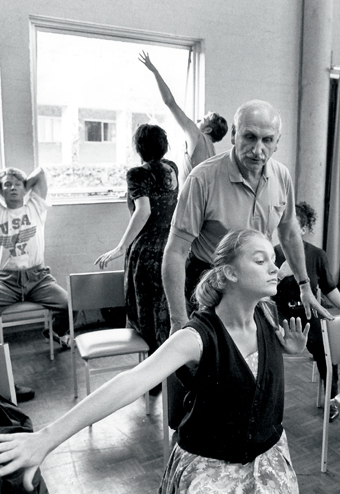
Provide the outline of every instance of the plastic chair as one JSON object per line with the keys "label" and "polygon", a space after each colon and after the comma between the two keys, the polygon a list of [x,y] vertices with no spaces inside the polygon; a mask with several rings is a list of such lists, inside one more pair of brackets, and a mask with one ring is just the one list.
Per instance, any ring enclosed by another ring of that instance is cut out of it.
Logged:
{"label": "plastic chair", "polygon": [[3,344],[0,344],[0,394],[5,398],[11,401],[16,405],[17,403],[11,362],[10,356],[9,347],[7,343]]}
{"label": "plastic chair", "polygon": [[[53,330],[52,311],[39,304],[25,301],[16,303],[9,306],[0,314],[0,343],[4,344],[4,329],[8,329],[19,326],[25,326],[40,323],[44,323],[44,329],[49,329],[50,360],[54,360]],[[23,330],[29,330],[32,328],[23,328]]]}
{"label": "plastic chair", "polygon": [[[70,274],[67,280],[67,285],[69,300],[69,314],[71,351],[74,382],[74,396],[78,397],[78,390],[75,357],[75,343],[81,357],[84,361],[85,365],[86,386],[87,394],[91,393],[90,384],[90,375],[112,371],[132,368],[136,364],[102,368],[90,368],[90,362],[95,359],[131,354],[138,354],[140,362],[148,356],[149,348],[147,344],[133,328],[118,328],[93,331],[81,334],[74,339],[73,311],[119,307],[125,306],[124,289],[124,271],[106,271],[104,272],[97,272],[74,274]],[[145,398],[146,414],[149,414],[149,393],[146,393]]]}
{"label": "plastic chair", "polygon": [[324,403],[323,435],[322,440],[321,471],[326,473],[327,469],[328,437],[329,433],[329,422],[330,402],[332,378],[332,365],[340,364],[340,314],[338,309],[336,310],[331,309],[330,311],[335,318],[333,321],[321,320],[321,325],[325,354],[327,371],[326,374],[326,385]]}

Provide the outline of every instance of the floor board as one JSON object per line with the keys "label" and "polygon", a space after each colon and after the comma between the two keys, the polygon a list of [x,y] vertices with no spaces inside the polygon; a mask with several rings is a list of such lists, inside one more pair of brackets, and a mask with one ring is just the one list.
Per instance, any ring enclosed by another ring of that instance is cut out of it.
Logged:
{"label": "floor board", "polygon": [[[151,397],[151,413],[146,417],[143,398],[89,428],[83,430],[52,453],[43,463],[42,472],[51,494],[107,494],[156,494],[163,469],[162,412],[160,396]],[[311,382],[312,365],[307,362],[302,364],[295,362],[285,366],[286,389],[284,425],[288,438],[293,464],[298,476],[300,494],[340,494],[340,418],[330,425],[328,472],[324,474],[320,472],[323,409],[316,408],[316,383]],[[37,393],[35,399],[20,405],[24,412],[31,416],[36,431],[71,408],[80,400],[73,399],[73,385],[71,373],[71,357],[69,351],[62,351],[56,346],[55,360],[50,362],[47,342],[42,338],[39,329],[8,336],[14,374],[16,383],[33,387]],[[79,399],[85,397],[85,382],[81,359],[77,358],[79,382]],[[107,374],[93,376],[93,389],[109,378]]]}

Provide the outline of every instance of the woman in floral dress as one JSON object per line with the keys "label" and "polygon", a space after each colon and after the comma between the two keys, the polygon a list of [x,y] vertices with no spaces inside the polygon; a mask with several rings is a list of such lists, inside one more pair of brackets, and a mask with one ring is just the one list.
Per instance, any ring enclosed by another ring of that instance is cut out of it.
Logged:
{"label": "woman in floral dress", "polygon": [[169,337],[170,323],[166,299],[162,284],[161,269],[163,254],[169,232],[171,219],[177,203],[178,187],[178,173],[177,166],[172,162],[163,158],[168,149],[168,143],[165,131],[158,126],[145,124],[139,126],[134,136],[134,144],[137,152],[141,157],[142,165],[131,169],[127,172],[128,195],[127,200],[131,216],[129,224],[120,242],[116,248],[99,257],[96,261],[102,269],[106,267],[108,262],[120,256],[125,253],[125,293],[127,317],[127,326],[133,328],[143,337],[150,347],[150,355]]}
{"label": "woman in floral dress", "polygon": [[26,468],[25,485],[29,487],[33,474],[48,453],[76,432],[133,401],[175,371],[187,389],[185,404],[187,413],[178,429],[178,444],[173,448],[158,494],[298,494],[298,484],[290,459],[286,436],[282,426],[282,419],[284,404],[283,361],[282,352],[299,353],[305,349],[309,325],[302,332],[301,319],[284,321],[283,332],[278,329],[268,304],[263,298],[276,294],[278,269],[274,264],[275,257],[273,246],[262,233],[252,230],[229,232],[222,240],[216,250],[213,266],[203,277],[195,291],[200,308],[183,328],[175,333],[151,356],[133,369],[119,374],[86,398],[60,419],[36,433],[0,435],[0,476],[22,467]]}

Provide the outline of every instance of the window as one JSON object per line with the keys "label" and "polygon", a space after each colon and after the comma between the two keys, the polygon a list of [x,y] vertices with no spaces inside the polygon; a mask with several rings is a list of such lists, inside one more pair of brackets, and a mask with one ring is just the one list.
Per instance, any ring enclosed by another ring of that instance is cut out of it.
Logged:
{"label": "window", "polygon": [[38,115],[38,139],[39,143],[46,142],[61,142],[61,118],[57,117],[49,117]]}
{"label": "window", "polygon": [[103,122],[89,121],[85,121],[85,141],[94,141],[101,142],[110,141],[114,141],[115,137],[115,122]]}
{"label": "window", "polygon": [[34,122],[35,143],[37,162],[48,171],[49,189],[56,201],[83,202],[85,197],[100,200],[124,199],[126,192],[126,170],[141,163],[132,146],[132,136],[140,123],[154,123],[163,127],[167,132],[171,150],[166,157],[177,161],[184,138],[173,117],[161,99],[154,76],[138,59],[138,55],[142,50],[147,51],[172,91],[178,103],[191,118],[195,118],[197,103],[197,82],[200,41],[196,40],[175,38],[147,33],[123,31],[105,26],[96,26],[66,21],[58,21],[32,16],[30,20],[32,32],[32,51],[35,55],[32,60],[35,117]]}

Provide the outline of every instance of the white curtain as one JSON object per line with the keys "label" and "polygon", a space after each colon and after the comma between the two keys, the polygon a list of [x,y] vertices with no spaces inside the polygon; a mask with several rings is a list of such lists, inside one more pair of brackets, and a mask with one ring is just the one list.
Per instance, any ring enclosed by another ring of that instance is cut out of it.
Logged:
{"label": "white curtain", "polygon": [[338,84],[338,91],[334,143],[333,155],[331,169],[331,175],[330,198],[328,222],[326,226],[327,230],[327,245],[326,249],[329,261],[330,269],[336,283],[339,284],[340,258],[340,84]]}

